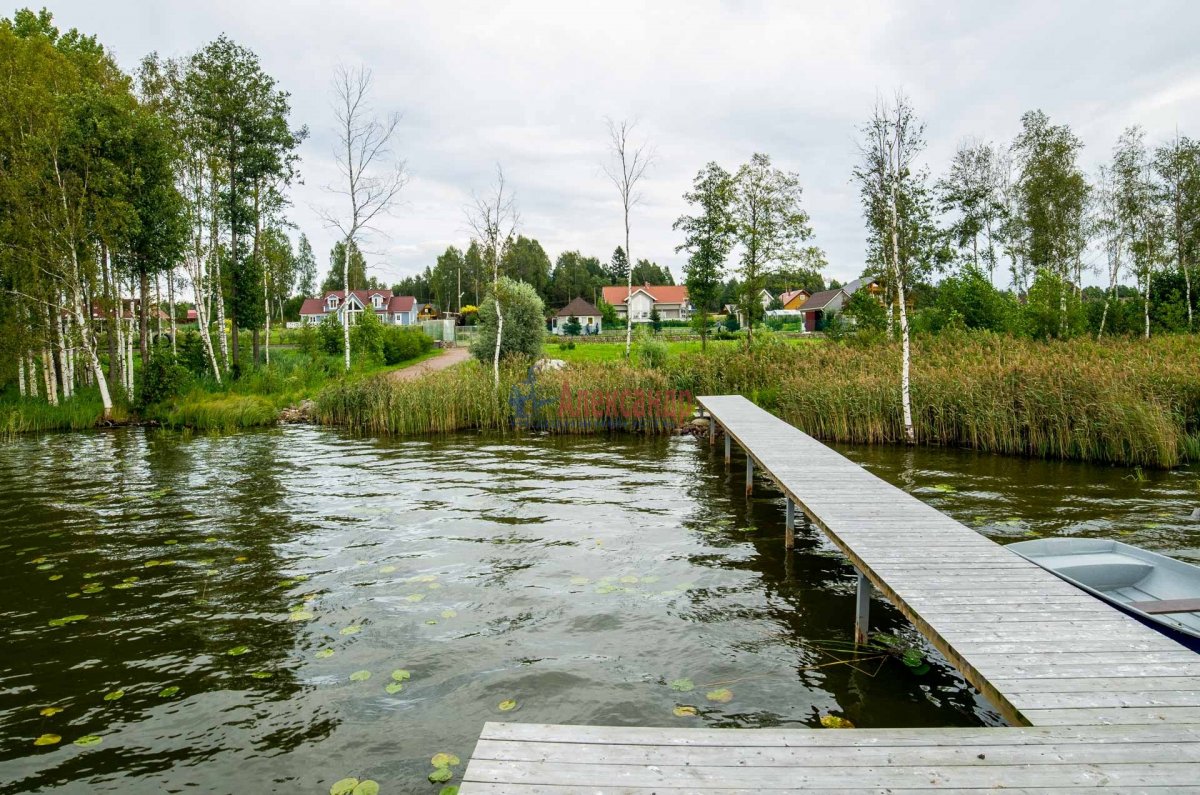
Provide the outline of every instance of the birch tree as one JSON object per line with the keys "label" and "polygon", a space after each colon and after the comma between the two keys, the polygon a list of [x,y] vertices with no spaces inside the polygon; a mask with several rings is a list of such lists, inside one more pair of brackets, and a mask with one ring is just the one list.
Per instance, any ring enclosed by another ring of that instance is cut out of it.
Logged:
{"label": "birch tree", "polygon": [[1176,134],[1174,140],[1156,149],[1152,164],[1157,180],[1157,194],[1165,212],[1167,255],[1184,278],[1189,332],[1194,329],[1193,306],[1193,273],[1200,229],[1200,143]]}
{"label": "birch tree", "polygon": [[1107,266],[1108,284],[1105,293],[1105,300],[1097,333],[1098,340],[1103,336],[1111,306],[1117,297],[1117,287],[1126,252],[1125,239],[1121,222],[1116,186],[1112,169],[1102,165],[1099,170],[1095,194],[1094,208],[1095,216],[1093,224],[1094,229],[1103,242]]}
{"label": "birch tree", "polygon": [[1112,170],[1115,182],[1115,201],[1120,227],[1126,241],[1143,299],[1144,338],[1151,336],[1150,309],[1154,275],[1161,264],[1165,247],[1166,223],[1164,208],[1158,200],[1150,159],[1146,148],[1144,131],[1137,125],[1123,131],[1114,150]]}
{"label": "birch tree", "polygon": [[514,195],[508,188],[502,168],[497,163],[495,183],[490,192],[484,196],[475,195],[473,202],[466,210],[467,223],[481,250],[481,254],[492,275],[492,288],[497,324],[496,336],[493,357],[494,386],[498,390],[500,382],[499,364],[504,323],[501,305],[500,290],[501,264],[516,235],[520,220]]}
{"label": "birch tree", "polygon": [[907,309],[907,281],[929,256],[924,250],[929,239],[928,194],[924,184],[924,173],[917,170],[915,159],[924,148],[924,126],[917,118],[908,98],[898,91],[892,103],[877,101],[872,117],[862,129],[861,162],[853,174],[859,185],[870,237],[869,242],[873,257],[884,264],[898,314],[901,343],[901,400],[905,438],[910,445],[916,442],[910,388],[911,349]]}
{"label": "birch tree", "polygon": [[[624,252],[627,264],[635,263],[630,246],[630,210],[642,201],[638,186],[653,160],[653,156],[646,143],[634,143],[629,138],[636,125],[625,120],[618,123],[609,118],[607,122],[609,137],[609,160],[603,167],[606,175],[617,190],[622,205],[625,240]],[[626,274],[627,287],[626,308],[627,326],[626,331],[625,354],[626,359],[630,358],[632,333],[632,313],[629,306],[629,301],[632,295],[632,266]]]}
{"label": "birch tree", "polygon": [[334,109],[338,141],[335,153],[341,182],[327,189],[342,196],[345,205],[341,211],[321,211],[325,223],[339,232],[343,241],[343,282],[346,287],[343,315],[344,365],[347,372],[351,366],[349,287],[350,256],[364,234],[378,231],[374,224],[392,210],[408,180],[405,161],[396,159],[391,149],[400,117],[397,112],[384,117],[376,115],[371,105],[372,72],[364,67],[353,69],[339,64],[333,77]]}

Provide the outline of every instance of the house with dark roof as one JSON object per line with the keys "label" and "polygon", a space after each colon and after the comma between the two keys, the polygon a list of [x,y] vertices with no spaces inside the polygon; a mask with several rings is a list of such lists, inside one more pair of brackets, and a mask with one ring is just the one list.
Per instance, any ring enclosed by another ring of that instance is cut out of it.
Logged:
{"label": "house with dark roof", "polygon": [[326,317],[337,317],[339,323],[348,311],[351,323],[364,311],[372,311],[383,323],[391,325],[411,325],[417,322],[417,302],[414,296],[395,296],[390,289],[353,290],[348,293],[343,290],[331,290],[318,297],[305,299],[300,310],[301,321],[305,324],[321,323]]}
{"label": "house with dark roof", "polygon": [[626,286],[620,285],[602,287],[602,298],[616,309],[618,317],[625,318],[628,313],[633,322],[649,322],[652,311],[657,309],[659,320],[685,320],[690,318],[693,308],[688,297],[687,287],[683,285],[645,285],[633,285],[632,291]]}
{"label": "house with dark roof", "polygon": [[557,311],[551,319],[550,329],[552,333],[560,335],[567,333],[564,328],[573,316],[578,321],[581,328],[580,333],[584,335],[599,334],[601,329],[601,314],[599,308],[578,296],[565,306]]}
{"label": "house with dark roof", "polygon": [[836,312],[840,312],[849,296],[844,288],[837,288],[812,294],[798,309],[803,319],[805,330],[809,332],[815,331],[824,326],[824,320]]}

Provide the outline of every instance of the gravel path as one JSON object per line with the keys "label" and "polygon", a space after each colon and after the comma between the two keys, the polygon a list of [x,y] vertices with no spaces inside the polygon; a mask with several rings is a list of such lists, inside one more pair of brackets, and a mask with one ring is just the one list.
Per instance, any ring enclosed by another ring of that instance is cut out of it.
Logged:
{"label": "gravel path", "polygon": [[464,347],[446,349],[439,355],[423,361],[415,365],[391,372],[388,376],[395,380],[413,380],[435,371],[441,370],[465,361],[469,356],[469,350]]}

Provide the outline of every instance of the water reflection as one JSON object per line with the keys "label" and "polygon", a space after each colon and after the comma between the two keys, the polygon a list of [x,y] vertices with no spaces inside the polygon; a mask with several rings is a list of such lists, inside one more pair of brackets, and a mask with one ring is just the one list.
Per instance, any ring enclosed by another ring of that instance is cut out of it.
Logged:
{"label": "water reflection", "polygon": [[[977,725],[999,719],[934,652],[924,676],[891,659],[850,661],[841,648],[852,638],[853,571],[819,533],[801,526],[794,555],[783,555],[782,498],[764,486],[749,500],[742,495],[740,458],[726,471],[721,455],[695,439],[492,437],[461,435],[438,440],[354,439],[327,430],[299,427],[221,437],[130,430],[21,438],[0,447],[0,550],[9,562],[0,581],[0,617],[8,629],[0,644],[0,791],[322,791],[342,776],[374,777],[390,792],[427,790],[428,757],[441,751],[468,758],[484,720],[676,726],[814,726],[831,711],[864,726]],[[1195,473],[1150,473],[1147,481],[1124,480],[1123,471],[982,457],[951,451],[856,450],[846,453],[999,540],[1034,534],[1134,532],[1137,544],[1196,555],[1195,525],[1178,519],[1195,499]],[[880,629],[920,642],[897,612],[876,602],[872,622]],[[63,736],[61,744],[35,748],[33,739],[48,732]],[[75,747],[72,741],[89,733],[103,737],[99,746]],[[52,628],[47,621],[78,613],[88,618]],[[696,707],[697,717],[675,717],[679,704]],[[727,703],[705,697],[723,688],[733,692]],[[397,668],[412,676],[388,691]],[[496,705],[511,698],[519,707],[503,714]],[[686,678],[695,689],[671,689]]]}

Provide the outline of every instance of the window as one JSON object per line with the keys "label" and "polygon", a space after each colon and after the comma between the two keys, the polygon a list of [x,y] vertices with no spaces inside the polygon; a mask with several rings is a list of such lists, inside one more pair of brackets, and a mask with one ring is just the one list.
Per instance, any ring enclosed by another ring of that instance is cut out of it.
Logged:
{"label": "window", "polygon": [[382,297],[377,294],[372,295],[372,303],[375,309],[381,308],[382,304]]}
{"label": "window", "polygon": [[338,305],[338,297],[335,295],[329,295],[326,302],[326,311],[336,309]]}

